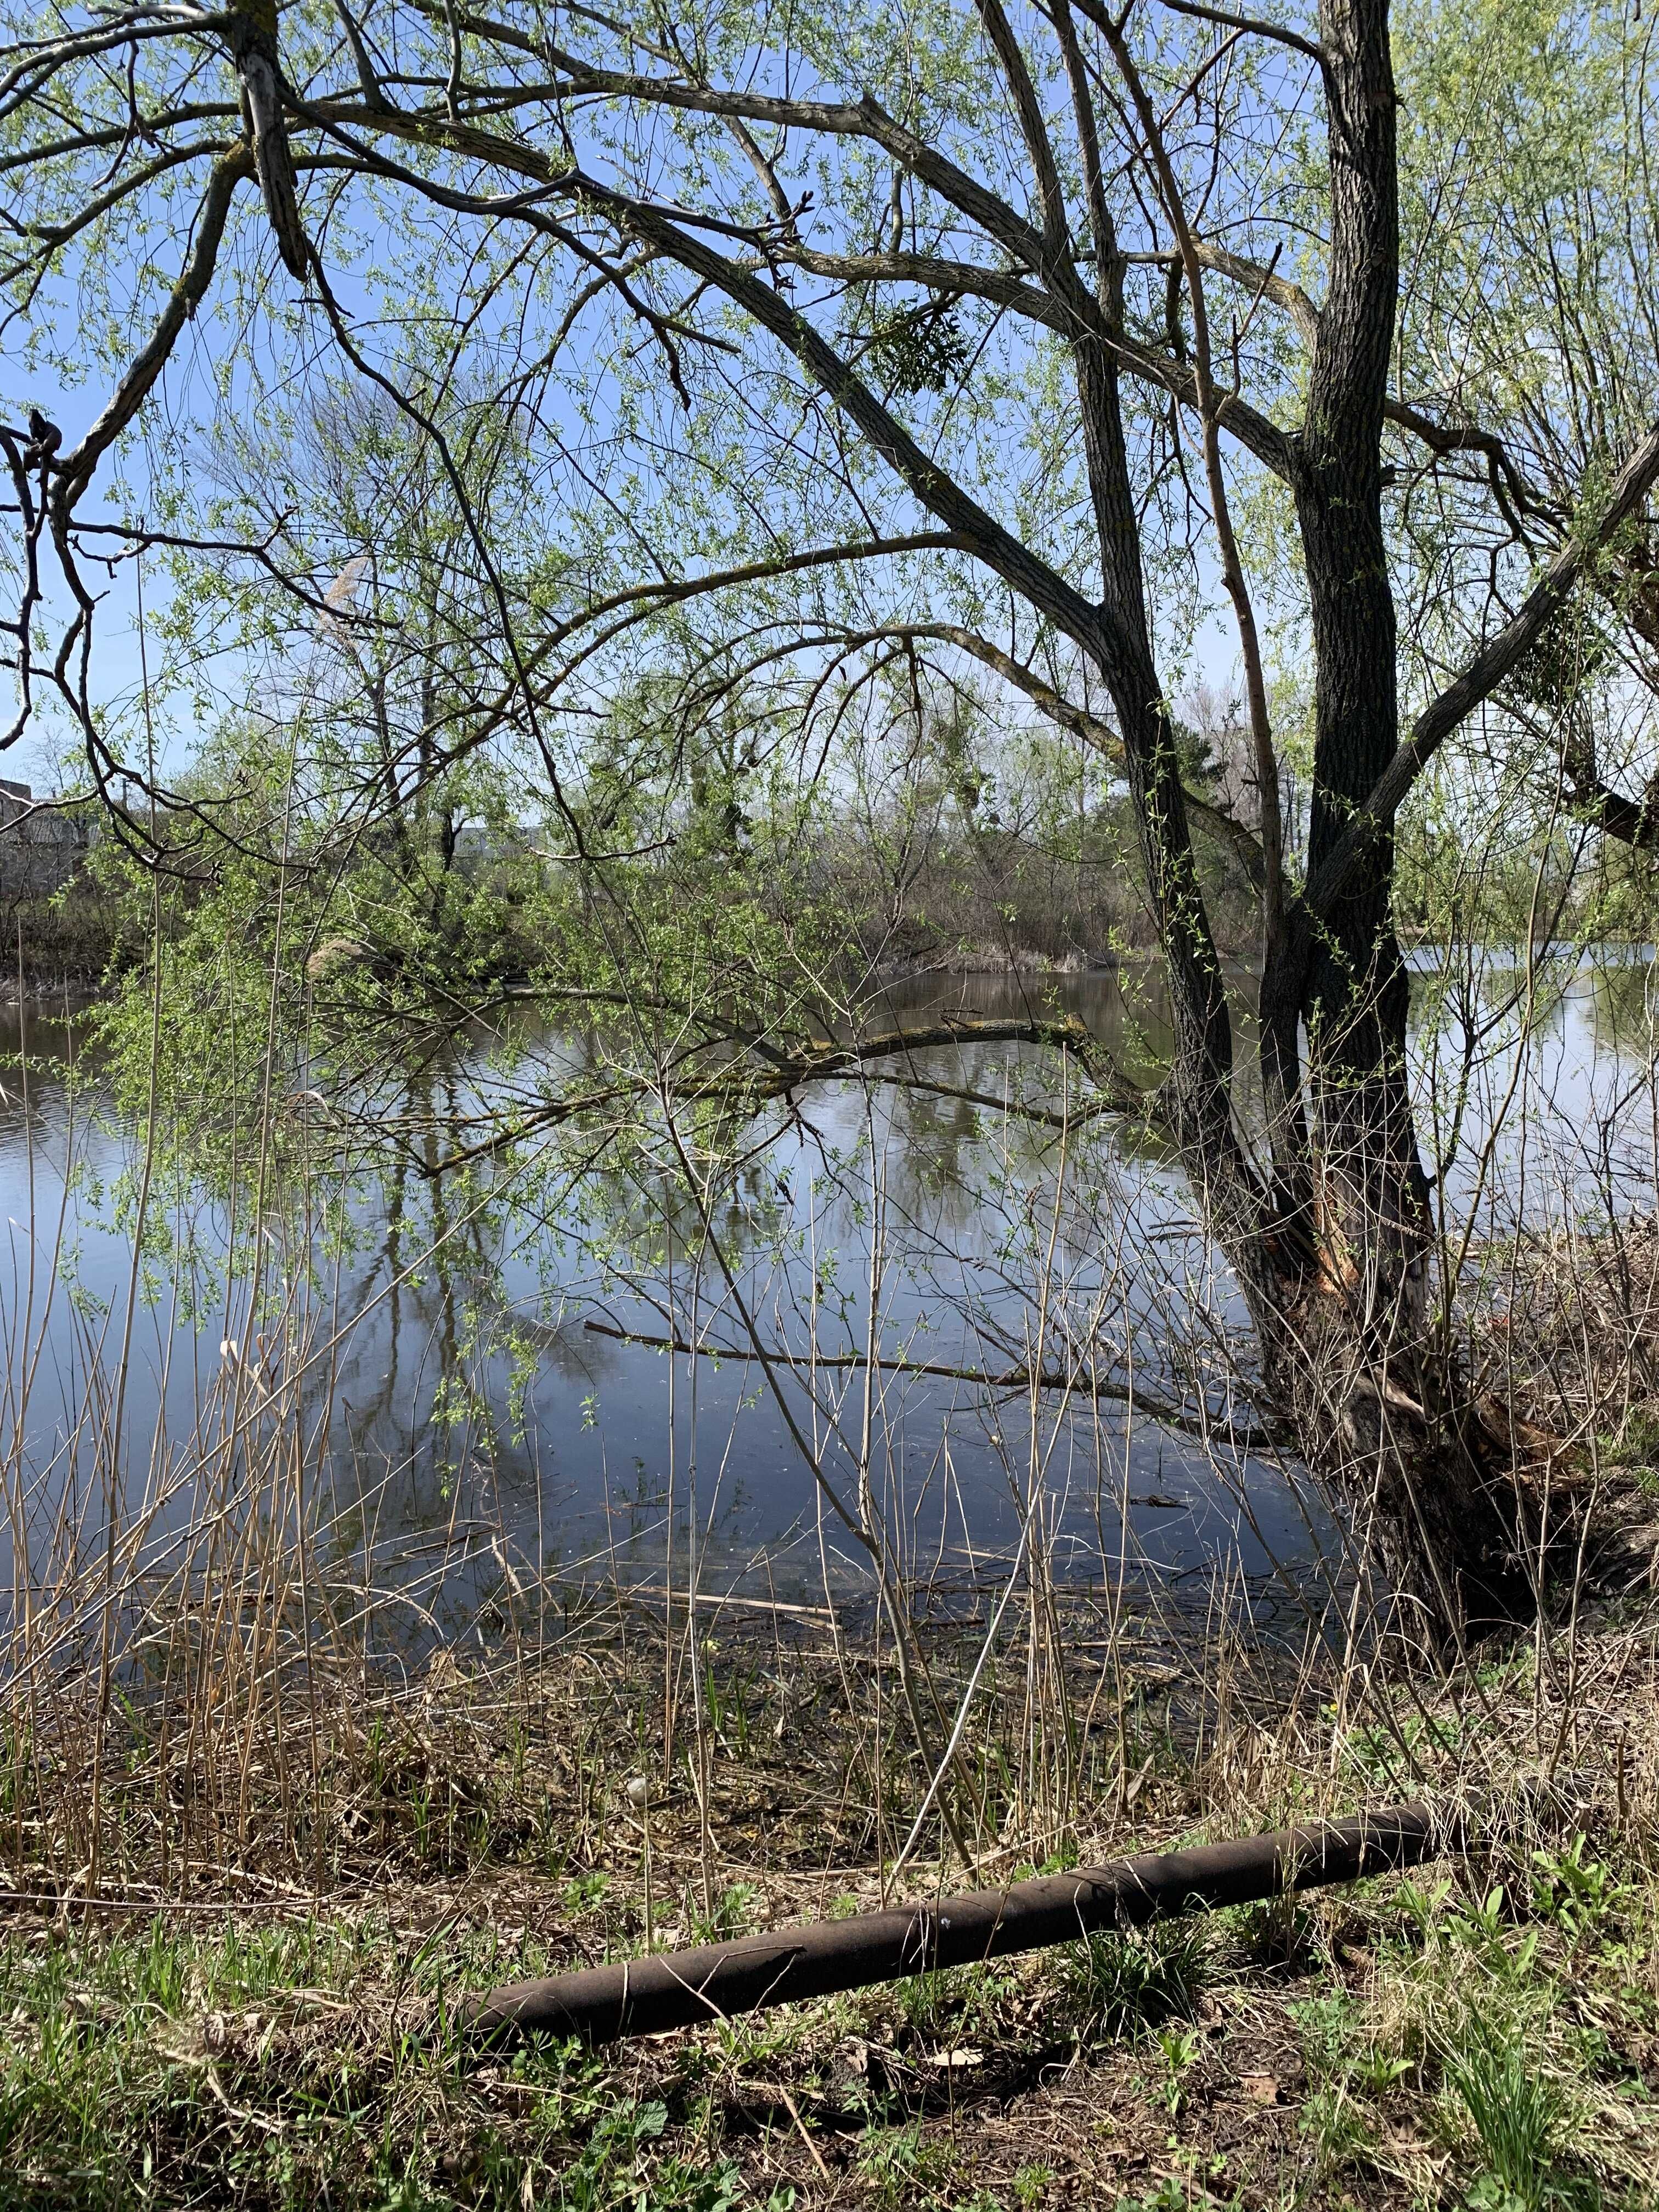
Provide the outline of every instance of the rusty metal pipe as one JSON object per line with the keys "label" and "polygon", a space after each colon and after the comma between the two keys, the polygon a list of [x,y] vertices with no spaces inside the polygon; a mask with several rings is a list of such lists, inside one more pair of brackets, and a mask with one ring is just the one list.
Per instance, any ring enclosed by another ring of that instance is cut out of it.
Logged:
{"label": "rusty metal pipe", "polygon": [[1455,1846],[1453,1826],[1424,1805],[1415,1804],[1227,1843],[1125,1858],[1105,1865],[903,1907],[595,1967],[501,1988],[474,2002],[470,2025],[474,2034],[495,2040],[535,2031],[600,2042],[639,2036],[1075,1940],[1093,1931],[1137,1926],[1163,1916],[1266,1899],[1297,1889],[1355,1880],[1416,1864]]}

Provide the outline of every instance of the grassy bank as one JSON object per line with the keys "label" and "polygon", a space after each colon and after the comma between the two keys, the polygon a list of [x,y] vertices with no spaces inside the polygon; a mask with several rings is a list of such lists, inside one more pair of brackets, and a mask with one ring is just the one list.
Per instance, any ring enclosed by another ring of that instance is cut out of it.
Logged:
{"label": "grassy bank", "polygon": [[[701,2207],[1148,2205],[1649,2204],[1659,2154],[1659,1951],[1651,1873],[1659,1809],[1651,1604],[1625,1600],[1461,1672],[1437,1689],[1216,1678],[1213,1650],[1186,1673],[1124,1660],[1108,1693],[1078,1699],[1071,1802],[1045,1807],[1003,1762],[1019,1743],[1021,1655],[999,1677],[975,1771],[1004,1830],[1029,1842],[1048,1820],[1054,1864],[1431,1791],[1469,1805],[1476,1840],[1467,1860],[1399,1879],[904,1984],[593,2055],[560,2045],[480,2057],[457,2033],[458,1996],[521,1974],[880,1902],[895,1843],[878,1811],[900,1749],[878,1708],[882,1674],[822,1638],[781,1648],[777,1622],[703,1649],[697,1725],[663,1759],[664,1644],[639,1626],[463,1671],[453,1660],[398,1692],[332,1686],[313,1766],[298,1742],[284,1781],[264,1759],[240,1779],[241,1822],[196,1820],[179,1751],[125,1738],[124,1863],[101,1870],[102,1903],[85,1901],[85,1870],[54,1866],[49,1813],[13,1763],[6,1809],[14,1891],[0,1949],[0,2202],[32,2203]],[[968,1880],[949,1859],[903,1874],[905,1894]],[[1024,1870],[1019,1845],[978,1854],[977,1881]]]}
{"label": "grassy bank", "polygon": [[[1207,1617],[1101,1552],[1092,1592],[1063,1587],[1047,1534],[931,1593],[894,1572],[854,1620],[825,1568],[822,1605],[674,1600],[672,1612],[617,1586],[562,1601],[501,1561],[455,1641],[396,1670],[392,1640],[440,1583],[383,1588],[354,1501],[337,1498],[307,1374],[337,1344],[326,1298],[264,1288],[285,1327],[245,1360],[227,1336],[189,1431],[160,1425],[142,1486],[121,1454],[123,1368],[89,1353],[70,1434],[31,1445],[26,1413],[42,1338],[7,1340],[6,1525],[34,1576],[11,1594],[0,1755],[0,2204],[397,2206],[1035,2208],[1424,2204],[1488,2212],[1659,2203],[1659,1963],[1652,1872],[1659,1824],[1658,1601],[1659,1234],[1636,1224],[1471,1249],[1459,1328],[1555,1544],[1547,1626],[1418,1670],[1321,1640],[1347,1606],[1340,1577],[1311,1595],[1306,1652],[1265,1648],[1229,1570]],[[1237,1835],[1426,1792],[1468,1811],[1468,1856],[1401,1880],[882,1990],[605,2053],[469,2051],[455,2026],[461,1998],[504,1980],[1171,1843]],[[936,1817],[896,1875],[942,1747],[972,1698]],[[1048,1415],[1030,1406],[1031,1468],[1045,1468]],[[664,1579],[703,1572],[665,1539]]]}

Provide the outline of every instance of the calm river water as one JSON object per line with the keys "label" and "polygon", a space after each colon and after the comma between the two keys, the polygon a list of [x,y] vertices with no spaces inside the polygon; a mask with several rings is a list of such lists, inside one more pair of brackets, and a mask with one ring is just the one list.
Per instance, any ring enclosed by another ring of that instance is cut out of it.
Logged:
{"label": "calm river water", "polygon": [[[678,1200],[669,1261],[653,1255],[650,1192],[595,1181],[567,1216],[518,1207],[473,1223],[446,1213],[445,1190],[415,1176],[357,1188],[344,1234],[313,1255],[306,1401],[333,1565],[410,1598],[410,1619],[455,1624],[507,1588],[662,1583],[801,1603],[867,1586],[868,1571],[807,1461],[848,1501],[863,1471],[897,1561],[948,1599],[1007,1573],[1029,1526],[1041,1532],[1058,1572],[1202,1605],[1231,1577],[1290,1618],[1335,1553],[1333,1531],[1294,1474],[1238,1442],[1238,1311],[1167,1161],[1097,1127],[1066,1141],[1061,1197],[1058,1133],[948,1095],[848,1082],[822,1087],[720,1201],[714,1223],[734,1275],[694,1260]],[[147,1267],[129,1318],[131,1247],[115,1224],[135,1133],[71,1099],[53,1063],[76,1049],[75,1024],[0,1013],[0,1282],[8,1382],[0,1448],[27,1477],[37,1534],[79,1478],[67,1446],[131,1330],[125,1391],[98,1417],[122,1425],[124,1480],[142,1487],[245,1349],[243,1321],[213,1267],[225,1223],[206,1196],[174,1218],[202,1257],[191,1282]],[[1652,1202],[1655,1118],[1650,965],[1626,953],[1556,965],[1531,1000],[1513,964],[1490,958],[1451,974],[1432,954],[1417,959],[1418,1082],[1428,1150],[1452,1198],[1492,1220]],[[1154,1071],[1164,1036],[1155,977],[1112,971],[1036,981],[988,975],[906,987],[900,1011],[1011,1014],[1038,998],[1079,1015],[1121,1062]],[[1042,1364],[1107,1385],[1108,1395],[1026,1391],[887,1367],[868,1400],[856,1362],[869,1340],[872,1237],[879,1249],[876,1332],[884,1357],[1005,1376],[1042,1336]],[[1052,1078],[1053,1055],[1004,1044],[945,1048],[918,1060],[915,1072],[939,1084],[1000,1097],[1012,1077]],[[606,1330],[742,1346],[748,1328],[765,1343],[843,1362],[806,1380],[745,1360],[671,1353]],[[1178,1399],[1213,1423],[1206,1442],[1148,1410]]]}

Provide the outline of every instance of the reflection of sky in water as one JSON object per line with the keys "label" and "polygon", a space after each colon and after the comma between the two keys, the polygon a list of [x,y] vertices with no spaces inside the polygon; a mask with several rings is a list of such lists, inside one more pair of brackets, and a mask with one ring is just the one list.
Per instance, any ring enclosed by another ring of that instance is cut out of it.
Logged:
{"label": "reflection of sky in water", "polygon": [[[325,1266],[307,1309],[315,1364],[313,1418],[326,1409],[336,1557],[368,1555],[377,1583],[465,1607],[502,1579],[660,1582],[669,1545],[682,1583],[694,1533],[707,1587],[808,1598],[823,1577],[862,1588],[868,1574],[813,1482],[797,1438],[754,1362],[678,1357],[596,1334],[586,1322],[737,1345],[744,1331],[717,1268],[607,1282],[577,1237],[556,1239],[446,1216],[447,1189],[409,1175],[357,1203],[349,1254]],[[879,1291],[883,1353],[1000,1373],[1024,1364],[1032,1297],[1053,1225],[1054,1139],[949,1098],[842,1083],[817,1091],[716,1218],[760,1335],[799,1351],[811,1342],[813,1267],[835,1278],[816,1322],[820,1354],[857,1355],[866,1341],[871,1205],[884,1208],[890,1261]],[[1459,1129],[1449,1190],[1498,1209],[1555,1206],[1562,1178],[1585,1206],[1607,1173],[1622,1195],[1652,1187],[1644,968],[1581,974],[1537,1002],[1516,1083],[1517,975],[1490,963],[1474,977],[1419,977],[1420,1008],[1444,1000],[1438,1034],[1417,1037],[1425,1129]],[[1041,1395],[1036,1450],[1058,1570],[1099,1579],[1102,1559],[1165,1588],[1202,1589],[1219,1563],[1279,1588],[1300,1583],[1328,1531],[1278,1471],[1251,1460],[1238,1497],[1194,1440],[1104,1397],[1095,1404]],[[46,1342],[28,1410],[29,1459],[39,1474],[72,1426],[100,1342],[107,1364],[119,1347],[131,1254],[93,1189],[64,1191],[69,1112],[61,1086],[37,1072],[26,1125],[17,1073],[7,1071],[0,1108],[0,1223],[9,1243],[0,1284],[15,1394],[27,1322]],[[1158,1156],[1137,1157],[1103,1127],[1068,1139],[1073,1202],[1060,1220],[1049,1320],[1094,1336],[1099,1376],[1174,1397],[1182,1314],[1208,1297],[1238,1318],[1187,1217],[1179,1181]],[[885,1370],[872,1399],[870,1475],[906,1571],[954,1588],[1006,1569],[1024,1523],[1035,1447],[1026,1395]],[[222,1309],[191,1325],[165,1279],[133,1315],[133,1360],[125,1411],[129,1464],[143,1480],[154,1436],[186,1437],[221,1376]],[[1155,1054],[1164,1030],[1150,986],[1130,1005],[1117,977],[1054,978],[1043,988],[1127,1058]],[[1011,1066],[1046,1081],[1054,1063],[1040,1049],[995,1045],[941,1051],[918,1066],[932,1079],[1001,1095]],[[830,1412],[855,1445],[867,1425],[861,1376],[842,1367],[821,1375],[817,1410],[799,1383],[781,1384],[799,1435],[821,1441]],[[617,1190],[587,1227],[628,1242],[652,1231],[641,1194]],[[125,1140],[76,1132],[76,1157],[106,1187],[131,1164]],[[1011,978],[952,985],[976,1013],[1014,1013],[1025,988]],[[60,1207],[78,1306],[60,1283],[40,1329]],[[854,1455],[831,1443],[823,1471],[850,1498]],[[223,1222],[204,1204],[191,1225],[204,1251],[222,1249]],[[1505,1101],[1504,1139],[1481,1176],[1480,1147]],[[48,1469],[40,1498],[55,1503],[71,1474]],[[63,1036],[40,1026],[34,1048],[61,1051]],[[874,1130],[877,1191],[860,1140]]]}
{"label": "reflection of sky in water", "polygon": [[1419,953],[1416,959],[1414,1082],[1425,1158],[1431,1173],[1444,1169],[1449,1206],[1462,1214],[1475,1204],[1481,1229],[1502,1235],[1522,1219],[1541,1228],[1569,1213],[1594,1221],[1612,1211],[1651,1207],[1656,1184],[1655,981],[1650,948],[1598,948],[1581,961],[1540,962],[1531,969],[1495,951],[1466,955],[1452,964]]}

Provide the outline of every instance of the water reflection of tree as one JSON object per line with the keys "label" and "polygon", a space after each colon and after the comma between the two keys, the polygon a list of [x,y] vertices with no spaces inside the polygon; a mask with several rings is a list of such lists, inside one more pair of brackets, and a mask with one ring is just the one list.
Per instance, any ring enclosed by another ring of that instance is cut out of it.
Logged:
{"label": "water reflection of tree", "polygon": [[1607,957],[1620,952],[1624,948],[1593,948],[1585,963],[1583,976],[1589,1028],[1595,1049],[1650,1065],[1659,1056],[1659,1000],[1656,996],[1656,970],[1644,956],[1648,948],[1637,948],[1638,957]]}

